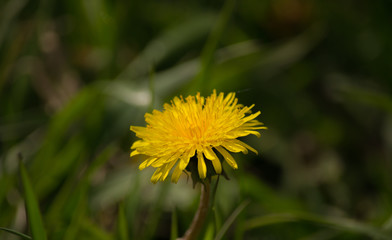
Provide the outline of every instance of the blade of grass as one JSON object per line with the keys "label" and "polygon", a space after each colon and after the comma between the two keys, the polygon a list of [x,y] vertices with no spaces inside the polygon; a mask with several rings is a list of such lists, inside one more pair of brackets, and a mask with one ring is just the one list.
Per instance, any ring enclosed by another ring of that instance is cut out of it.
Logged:
{"label": "blade of grass", "polygon": [[238,216],[245,208],[250,202],[249,200],[245,200],[247,201],[243,201],[233,212],[225,222],[222,227],[217,234],[215,238],[215,240],[219,240],[222,239],[224,235],[234,221]]}
{"label": "blade of grass", "polygon": [[[93,223],[91,219],[87,218],[83,218],[85,219],[81,219],[80,224],[80,230],[81,234],[89,236],[88,239],[101,240],[114,240],[113,235],[112,235],[104,230],[100,227]],[[73,239],[77,239],[79,238],[75,238]]]}
{"label": "blade of grass", "polygon": [[[34,23],[16,25],[14,22],[25,6],[29,2],[25,0],[12,0],[0,7],[0,49],[2,52],[0,59],[0,91],[1,91],[12,71],[12,68],[6,63],[15,62],[23,48],[32,35],[34,27]],[[13,34],[14,31],[17,34]]]}
{"label": "blade of grass", "polygon": [[172,212],[171,227],[171,235],[170,240],[176,240],[178,237],[178,225],[177,212],[175,207]]}
{"label": "blade of grass", "polygon": [[28,1],[24,0],[14,0],[12,1],[8,1],[5,5],[1,10],[2,14],[0,24],[0,46],[3,46],[3,42],[5,38],[7,35],[8,29],[13,25],[11,24],[10,24],[17,16],[21,11]]}
{"label": "blade of grass", "polygon": [[[87,119],[85,110],[94,104],[93,112],[101,110],[102,96],[99,96],[95,88],[87,88],[82,91],[62,110],[55,115],[52,119],[41,148],[34,159],[31,166],[31,174],[32,180],[35,184],[37,195],[44,196],[56,187],[57,182],[52,179],[57,179],[62,177],[77,163],[76,159],[79,155],[79,153],[84,152],[85,144],[84,139],[82,135],[70,135],[69,127],[78,122]],[[51,166],[51,171],[47,171],[41,166]],[[79,141],[78,145],[73,141]],[[53,161],[53,159],[57,159],[57,161]],[[87,115],[90,115],[90,110]]]}
{"label": "blade of grass", "polygon": [[213,217],[214,219],[215,229],[221,229],[222,227],[222,217],[219,211],[215,205],[212,209],[212,213],[214,214]]}
{"label": "blade of grass", "polygon": [[23,238],[24,239],[33,239],[29,236],[14,230],[2,227],[0,227],[0,230],[2,230],[18,236]]}
{"label": "blade of grass", "polygon": [[[11,175],[5,173],[5,168],[1,163],[4,161],[0,161],[0,167],[2,170],[0,173],[0,206],[4,206],[4,202],[7,201],[6,195],[11,188],[13,187],[16,180],[15,175],[11,176]],[[5,216],[5,213],[6,211],[2,209],[2,216],[0,216],[0,219]],[[1,160],[1,155],[0,158]]]}
{"label": "blade of grass", "polygon": [[[228,77],[246,73],[247,72],[256,69],[263,72],[264,80],[281,72],[281,70],[299,61],[307,54],[324,38],[324,26],[315,25],[300,35],[276,46],[271,46],[267,48],[263,48],[258,45],[256,41],[246,41],[217,50],[213,57],[217,59],[217,65],[214,66],[214,85],[226,84]],[[199,69],[201,69],[201,60],[197,58],[178,64],[167,70],[156,72],[154,78],[156,98],[164,98],[188,84],[198,85],[197,76]],[[140,102],[140,100],[129,96],[149,96],[150,93],[148,83],[150,78],[143,76],[139,76],[138,82],[141,84],[136,84],[123,81],[119,81],[102,84],[101,87],[106,88],[102,91],[109,96],[119,100],[133,107],[148,107],[149,102]],[[118,80],[125,78],[126,73],[123,77],[119,77]]]}
{"label": "blade of grass", "polygon": [[206,228],[205,233],[203,239],[204,240],[213,240],[214,238],[214,234],[215,228],[214,223],[210,221]]}
{"label": "blade of grass", "polygon": [[[300,35],[276,46],[271,46],[267,48],[263,48],[254,41],[247,41],[233,45],[217,50],[214,56],[217,60],[214,66],[214,83],[209,86],[227,84],[227,80],[236,75],[243,74],[249,71],[256,70],[263,72],[264,81],[280,73],[285,68],[299,61],[307,54],[324,38],[324,26],[315,25]],[[179,64],[167,70],[155,73],[155,88],[157,98],[164,98],[176,91],[187,84],[191,83],[190,89],[200,84],[197,79],[199,69],[201,69],[201,60],[196,58]],[[130,102],[130,96],[138,94],[134,89],[142,90],[148,95],[148,84],[142,85],[119,83],[110,85],[108,90],[115,86],[109,94],[125,102]],[[148,83],[148,78],[144,77],[138,81]]]}
{"label": "blade of grass", "polygon": [[334,81],[331,85],[331,89],[333,93],[340,97],[344,99],[346,104],[349,103],[353,103],[360,104],[364,106],[368,106],[373,108],[378,109],[387,113],[392,113],[392,99],[390,95],[386,92],[374,89],[368,86],[362,86],[357,84],[356,80],[347,75],[340,74],[335,76],[329,77]]}
{"label": "blade of grass", "polygon": [[126,67],[126,68],[117,78],[117,80],[126,80],[127,83],[131,79],[133,80],[148,75],[149,69],[150,66],[159,67],[160,63],[172,55],[182,51],[182,49],[189,49],[189,47],[196,42],[202,41],[208,34],[211,28],[211,22],[213,22],[215,18],[214,14],[204,13],[198,16],[195,16],[189,20],[165,32],[160,36],[154,39],[148,44],[140,55]]}
{"label": "blade of grass", "polygon": [[129,236],[127,220],[125,214],[124,207],[124,203],[121,203],[119,206],[118,212],[117,229],[118,239],[121,240],[126,240],[130,239]]}
{"label": "blade of grass", "polygon": [[247,231],[269,225],[284,223],[293,222],[305,221],[322,225],[332,228],[354,233],[366,235],[373,238],[384,239],[391,239],[390,235],[381,230],[359,222],[350,219],[334,217],[327,217],[306,213],[283,213],[281,214],[275,214],[267,215],[248,220],[244,226],[246,231]]}
{"label": "blade of grass", "polygon": [[201,66],[199,74],[196,77],[195,81],[198,89],[200,89],[201,93],[205,95],[208,89],[207,84],[210,78],[211,72],[215,51],[218,45],[220,39],[222,35],[233,12],[236,0],[226,0],[225,4],[221,13],[214,28],[211,33],[206,43],[202,52],[201,59]]}
{"label": "blade of grass", "polygon": [[391,231],[392,229],[392,214],[388,219],[383,225],[384,226],[382,226],[384,230]]}
{"label": "blade of grass", "polygon": [[234,240],[241,240],[245,238],[244,235],[244,226],[246,219],[246,218],[245,214],[240,214],[237,218],[235,227],[233,231],[234,231]]}
{"label": "blade of grass", "polygon": [[[74,185],[76,184],[74,180],[76,178],[78,171],[71,175],[69,180],[67,180],[69,183],[69,187],[74,190],[68,189],[63,193],[70,195],[64,198],[65,202],[63,202],[58,211],[61,216],[58,218],[66,221],[71,223],[65,228],[64,240],[69,239],[73,239],[77,238],[82,230],[81,227],[81,221],[84,221],[85,217],[88,215],[86,209],[88,209],[88,199],[87,195],[89,188],[89,183],[91,179],[92,174],[104,164],[113,154],[116,148],[112,146],[108,146],[107,148],[103,150],[89,166],[76,186]],[[77,169],[82,169],[83,164]],[[56,221],[54,218],[52,221]]]}
{"label": "blade of grass", "polygon": [[222,218],[218,208],[215,203],[216,194],[217,192],[217,188],[219,183],[220,177],[220,175],[218,175],[218,176],[215,183],[213,188],[212,191],[210,204],[212,205],[211,210],[211,214],[213,214],[214,223],[215,225],[215,229],[221,229],[222,223]]}
{"label": "blade of grass", "polygon": [[44,226],[36,197],[34,193],[30,179],[28,175],[25,167],[20,160],[20,172],[22,180],[24,191],[24,195],[28,219],[33,239],[46,240],[47,238],[46,232]]}
{"label": "blade of grass", "polygon": [[327,229],[328,230],[323,229],[323,230],[318,231],[307,236],[301,238],[300,240],[325,240],[334,239],[338,239],[339,235],[343,235],[341,234],[343,233],[335,230]]}
{"label": "blade of grass", "polygon": [[[73,199],[79,198],[79,190],[87,185],[91,179],[91,176],[107,162],[110,156],[114,155],[116,149],[113,145],[109,145],[99,153],[96,154],[95,160],[88,164],[88,167],[82,175],[80,170],[84,168],[87,163],[83,162],[78,166],[74,173],[70,171],[66,180],[62,188],[54,198],[52,203],[49,207],[46,214],[45,218],[46,222],[51,223],[55,223],[65,219],[69,218],[74,209],[69,212],[65,210],[65,206],[69,205],[69,201],[78,202]],[[81,174],[82,176],[78,183],[75,182]]]}
{"label": "blade of grass", "polygon": [[156,93],[155,90],[155,78],[154,80],[155,75],[155,71],[154,66],[151,66],[149,78],[149,89],[151,96],[151,100],[148,110],[149,108],[149,112],[152,112],[153,108],[154,110],[155,100]]}
{"label": "blade of grass", "polygon": [[141,238],[139,239],[152,239],[153,235],[155,232],[162,214],[162,205],[163,205],[169,191],[170,183],[171,182],[164,182],[159,190],[158,199],[155,203],[151,208],[147,217],[147,221],[145,222],[149,223],[145,226],[144,225],[144,230]]}
{"label": "blade of grass", "polygon": [[87,203],[87,199],[86,195],[88,187],[86,183],[82,182],[78,186],[68,204],[64,206],[65,211],[71,212],[70,216],[70,224],[66,227],[63,238],[65,240],[69,240],[76,239],[80,233],[81,229],[81,223],[86,215],[86,210],[88,205]]}
{"label": "blade of grass", "polygon": [[[136,196],[140,196],[142,191],[141,185],[140,174],[135,174],[135,176],[130,185],[129,188],[130,189],[125,199],[124,203],[126,212],[125,213],[128,221],[126,222],[131,223],[135,219],[137,219],[141,204],[142,199],[133,197]],[[128,229],[129,235],[133,238],[135,238],[137,231],[138,227],[140,227],[140,222],[128,225]]]}
{"label": "blade of grass", "polygon": [[[154,73],[154,84],[155,94],[157,99],[164,98],[183,87],[183,86],[192,82],[195,78],[200,68],[200,60],[197,58],[180,63],[167,70]],[[103,92],[112,97],[126,103],[131,106],[138,106],[148,107],[149,102],[142,102],[138,99],[130,96],[149,96],[150,92],[148,84],[150,78],[146,77],[141,77],[137,80],[141,84],[136,84],[133,82],[118,81],[114,82],[108,82],[100,86],[104,88]],[[237,58],[242,58],[260,53],[261,48],[252,41],[247,41],[237,44],[236,44],[217,50],[215,57],[216,57],[219,64],[224,64],[224,63]],[[260,57],[250,59],[244,64],[247,66],[246,70],[252,69],[252,68]]]}
{"label": "blade of grass", "polygon": [[[283,212],[303,211],[304,207],[295,199],[288,197],[290,196],[282,195],[277,193],[271,188],[259,179],[256,177],[248,174],[246,175],[242,175],[240,179],[240,188],[243,193],[244,194],[250,197],[259,204],[265,208],[271,211],[276,212]],[[254,191],[255,188],[258,191]]]}

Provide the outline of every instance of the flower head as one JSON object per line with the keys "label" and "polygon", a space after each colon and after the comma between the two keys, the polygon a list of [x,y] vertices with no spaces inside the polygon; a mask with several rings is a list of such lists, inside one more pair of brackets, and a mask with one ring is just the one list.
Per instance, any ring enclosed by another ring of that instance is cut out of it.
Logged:
{"label": "flower head", "polygon": [[182,173],[191,161],[197,161],[197,169],[200,179],[205,179],[207,175],[207,168],[206,161],[210,161],[216,174],[222,174],[221,162],[216,153],[220,154],[232,168],[237,169],[237,163],[229,152],[242,152],[246,154],[249,149],[257,154],[256,150],[237,138],[252,134],[260,137],[259,129],[267,129],[263,124],[255,119],[261,112],[251,113],[253,106],[246,107],[238,103],[235,93],[230,93],[225,96],[221,92],[218,96],[215,89],[210,97],[204,98],[199,93],[195,96],[189,96],[185,99],[176,97],[168,104],[164,104],[164,111],[153,110],[152,114],[145,114],[146,127],[131,126],[130,130],[136,133],[137,137],[142,138],[133,143],[131,157],[138,154],[146,155],[147,159],[140,164],[139,169],[141,170],[149,166],[157,168],[151,179],[154,184],[160,180],[164,181],[173,167],[172,181],[176,183]]}

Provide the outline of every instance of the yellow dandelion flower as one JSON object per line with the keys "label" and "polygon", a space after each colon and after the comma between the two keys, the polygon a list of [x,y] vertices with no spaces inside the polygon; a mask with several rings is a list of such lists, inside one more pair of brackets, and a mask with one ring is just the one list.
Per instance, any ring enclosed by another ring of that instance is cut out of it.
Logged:
{"label": "yellow dandelion flower", "polygon": [[190,161],[196,161],[193,156],[197,156],[197,168],[200,179],[205,179],[207,175],[206,160],[211,162],[216,174],[222,174],[221,162],[216,153],[218,151],[232,168],[237,169],[237,163],[229,152],[242,152],[246,154],[249,149],[257,154],[256,150],[237,138],[252,134],[260,137],[259,129],[267,129],[263,124],[255,119],[260,113],[259,111],[251,115],[251,110],[254,105],[246,107],[238,103],[235,93],[230,93],[225,96],[221,92],[218,96],[215,89],[210,97],[204,98],[199,93],[195,96],[189,96],[185,99],[176,97],[168,104],[164,104],[164,111],[153,110],[152,114],[145,114],[146,127],[131,126],[130,130],[136,133],[137,137],[142,138],[133,143],[131,157],[139,154],[146,155],[147,159],[140,164],[139,169],[141,170],[149,166],[157,168],[151,179],[153,183],[165,180],[171,169],[175,167],[172,176],[172,181],[176,183]]}

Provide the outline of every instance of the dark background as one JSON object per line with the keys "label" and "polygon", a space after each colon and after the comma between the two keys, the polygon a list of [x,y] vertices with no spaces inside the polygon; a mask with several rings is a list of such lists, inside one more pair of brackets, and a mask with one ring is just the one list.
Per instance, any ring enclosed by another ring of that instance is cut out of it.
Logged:
{"label": "dark background", "polygon": [[[144,125],[143,114],[154,108],[159,109],[174,96],[193,94],[200,91],[207,96],[214,90],[226,92],[236,92],[240,103],[247,105],[256,104],[254,110],[263,112],[257,119],[269,126],[260,139],[251,136],[245,140],[261,154],[235,155],[240,168],[235,171],[225,166],[231,180],[220,179],[215,209],[201,238],[211,239],[236,209],[248,203],[224,237],[228,239],[364,239],[392,228],[392,3],[385,0],[367,1],[259,0],[225,1],[139,1],[77,0],[55,1],[3,0],[0,5],[0,226],[28,233],[18,169],[18,157],[25,163],[38,199],[49,239],[118,239],[119,212],[124,214],[130,239],[173,239],[170,228],[176,225],[180,236],[184,233],[197,206],[198,192],[184,176],[178,183],[150,183],[151,170],[138,171],[139,158],[129,159],[129,147],[136,138],[129,130],[130,125]],[[1,239],[19,239],[8,233],[0,232]],[[361,227],[347,227],[353,221]]]}

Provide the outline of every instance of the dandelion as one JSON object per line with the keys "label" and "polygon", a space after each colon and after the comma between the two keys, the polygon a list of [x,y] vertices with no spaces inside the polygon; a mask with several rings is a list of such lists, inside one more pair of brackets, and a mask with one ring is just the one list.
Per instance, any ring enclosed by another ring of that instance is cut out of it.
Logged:
{"label": "dandelion", "polygon": [[[192,162],[197,168],[198,177],[202,180],[207,177],[207,173],[212,171],[216,174],[222,174],[221,159],[217,156],[218,152],[228,164],[235,170],[239,167],[230,152],[241,152],[246,154],[249,150],[257,154],[256,149],[237,139],[252,134],[260,137],[258,130],[267,128],[262,123],[255,119],[261,112],[251,113],[251,109],[255,106],[246,107],[238,103],[235,93],[231,92],[225,96],[221,93],[217,94],[215,89],[210,97],[204,98],[198,92],[196,96],[189,96],[184,99],[180,97],[175,97],[170,104],[164,104],[164,111],[153,110],[152,114],[145,114],[146,127],[131,126],[130,128],[141,140],[134,141],[130,157],[141,154],[148,158],[139,165],[140,170],[150,166],[157,168],[151,179],[153,183],[165,180],[173,167],[172,182],[177,182],[181,174],[188,169]],[[207,170],[208,165],[213,169]]]}

